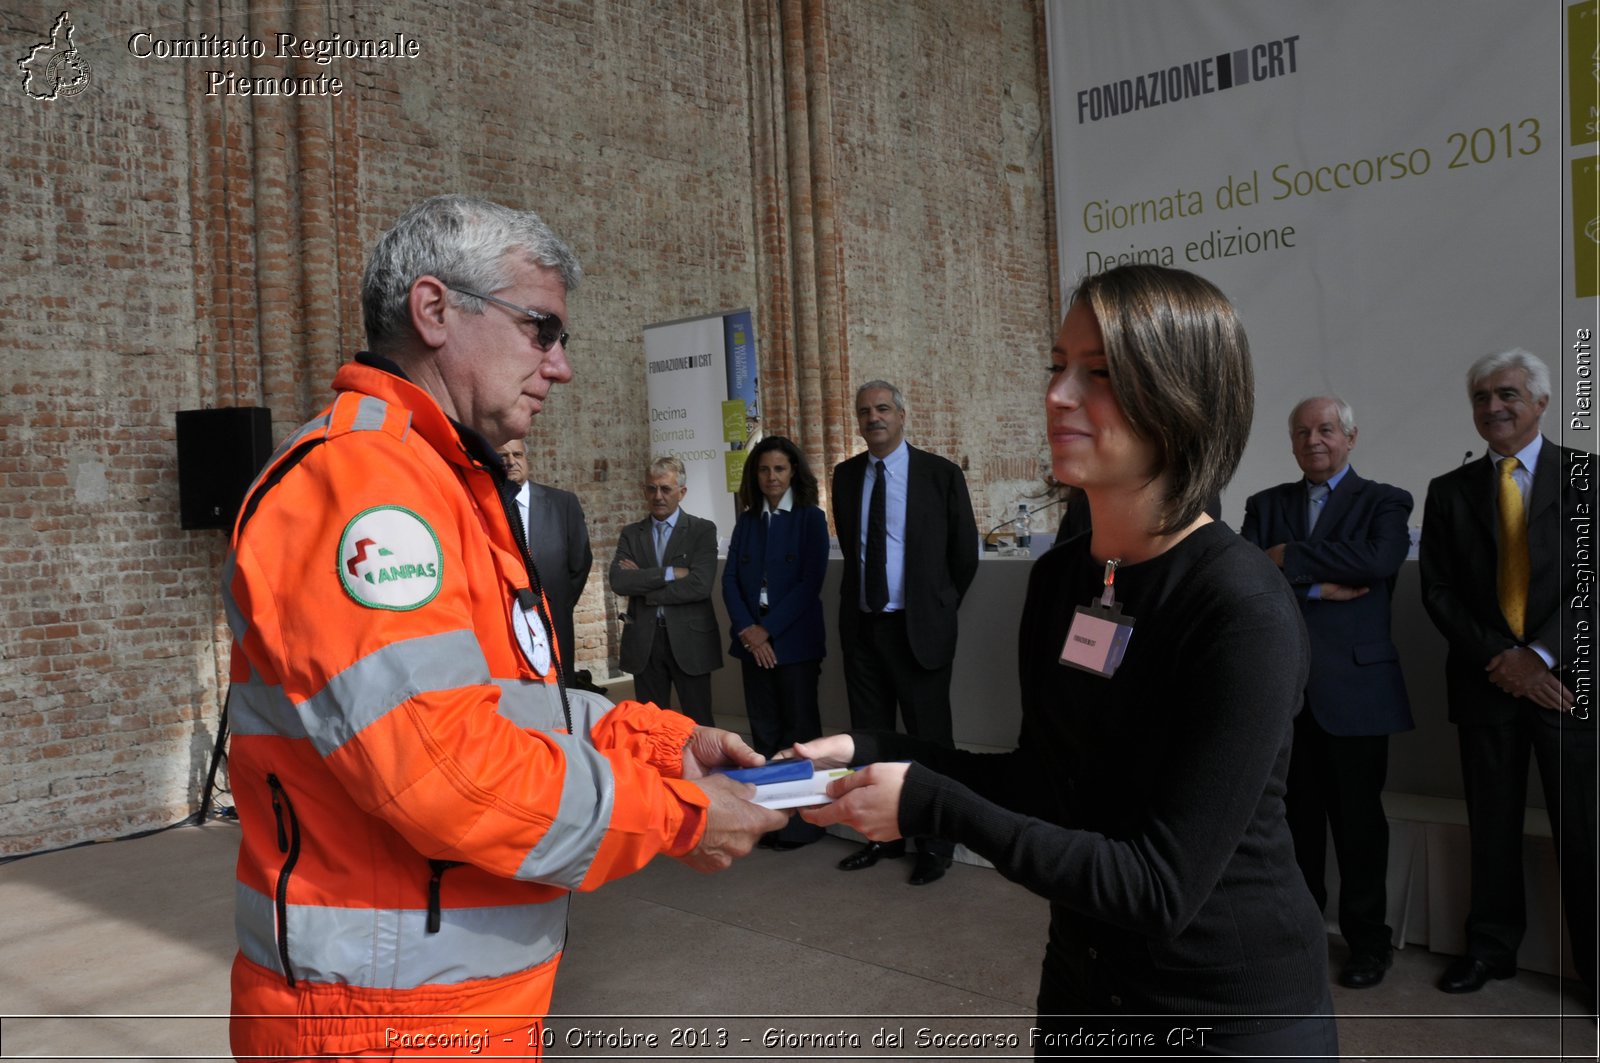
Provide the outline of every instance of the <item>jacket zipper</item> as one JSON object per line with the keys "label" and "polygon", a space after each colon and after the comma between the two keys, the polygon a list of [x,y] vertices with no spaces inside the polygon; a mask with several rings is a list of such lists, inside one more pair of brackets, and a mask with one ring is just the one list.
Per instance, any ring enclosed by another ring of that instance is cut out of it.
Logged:
{"label": "jacket zipper", "polygon": [[287,929],[287,895],[290,877],[300,855],[300,835],[298,821],[286,791],[276,775],[271,773],[267,777],[276,824],[278,848],[287,855],[279,871],[275,894],[276,936],[280,962],[288,985],[293,988],[296,984],[290,964]]}
{"label": "jacket zipper", "polygon": [[442,913],[442,878],[445,871],[461,865],[461,861],[430,859],[428,863],[431,870],[428,891],[428,907],[426,933],[439,933]]}

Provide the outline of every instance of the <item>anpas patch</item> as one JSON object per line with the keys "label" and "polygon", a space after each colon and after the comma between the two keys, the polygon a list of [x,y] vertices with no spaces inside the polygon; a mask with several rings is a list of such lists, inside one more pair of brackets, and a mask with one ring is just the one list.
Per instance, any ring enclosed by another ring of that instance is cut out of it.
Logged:
{"label": "anpas patch", "polygon": [[435,598],[442,584],[442,551],[436,534],[417,514],[401,506],[374,507],[357,515],[345,528],[339,543],[338,570],[344,589],[354,601],[366,607],[399,611],[414,610]]}

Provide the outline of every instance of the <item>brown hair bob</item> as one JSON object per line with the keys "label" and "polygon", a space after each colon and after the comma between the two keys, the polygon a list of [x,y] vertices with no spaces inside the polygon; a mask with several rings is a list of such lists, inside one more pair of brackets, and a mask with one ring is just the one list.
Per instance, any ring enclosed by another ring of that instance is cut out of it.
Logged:
{"label": "brown hair bob", "polygon": [[1070,297],[1068,305],[1084,302],[1093,312],[1100,328],[1113,393],[1132,430],[1158,447],[1158,471],[1167,475],[1169,485],[1154,534],[1170,533],[1189,525],[1233,477],[1248,439],[1253,417],[1253,372],[1246,333],[1230,300],[1210,282],[1188,271],[1146,264],[1130,264],[1082,278]]}

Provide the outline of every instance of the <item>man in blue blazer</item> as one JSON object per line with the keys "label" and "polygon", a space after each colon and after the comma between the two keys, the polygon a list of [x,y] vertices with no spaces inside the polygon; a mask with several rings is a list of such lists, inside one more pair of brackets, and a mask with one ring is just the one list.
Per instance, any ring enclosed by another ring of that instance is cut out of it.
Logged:
{"label": "man in blue blazer", "polygon": [[1319,906],[1326,904],[1325,863],[1327,828],[1331,826],[1340,879],[1339,927],[1351,950],[1338,981],[1350,988],[1378,985],[1392,962],[1392,929],[1386,924],[1387,820],[1380,800],[1387,769],[1388,735],[1414,727],[1391,630],[1391,598],[1395,579],[1409,548],[1408,518],[1414,502],[1405,490],[1361,478],[1347,462],[1358,435],[1352,410],[1338,398],[1314,397],[1299,402],[1288,419],[1292,449],[1304,477],[1260,492],[1248,498],[1242,536],[1262,548],[1283,571],[1299,599],[1313,654],[1304,710],[1297,717],[1286,795],[1286,811],[1300,868]]}
{"label": "man in blue blazer", "polygon": [[[838,628],[853,729],[894,730],[897,705],[907,733],[951,745],[953,732],[949,692],[957,633],[957,610],[979,567],[976,523],[964,477],[959,465],[905,443],[906,403],[898,388],[878,379],[857,390],[855,413],[867,449],[834,468],[830,501],[843,559]],[[949,866],[954,845],[945,839],[918,839],[918,857],[909,881],[915,886],[937,881]],[[871,867],[881,858],[903,855],[904,842],[870,843],[839,863],[842,870]],[[874,509],[884,524],[875,546]],[[880,480],[883,485],[881,504],[873,502]]]}

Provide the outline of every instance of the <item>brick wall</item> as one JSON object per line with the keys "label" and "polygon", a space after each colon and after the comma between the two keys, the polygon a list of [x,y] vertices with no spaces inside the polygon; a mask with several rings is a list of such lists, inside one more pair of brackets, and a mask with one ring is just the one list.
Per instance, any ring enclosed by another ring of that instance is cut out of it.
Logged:
{"label": "brick wall", "polygon": [[[178,817],[193,798],[209,744],[203,720],[215,712],[216,660],[211,584],[221,553],[215,538],[177,530],[172,413],[198,397],[186,105],[181,93],[136,85],[130,71],[80,25],[76,44],[107,56],[93,65],[91,90],[69,101],[34,102],[8,74],[0,119],[8,159],[0,252],[10,264],[0,289],[0,633],[0,854],[113,835]],[[30,4],[4,13],[4,55],[8,69],[47,33],[61,9]]]}
{"label": "brick wall", "polygon": [[[91,85],[78,97],[34,101],[6,80],[0,122],[9,157],[0,250],[12,264],[0,288],[0,728],[0,854],[27,852],[174,822],[194,808],[214,734],[226,645],[215,587],[222,534],[179,530],[173,411],[213,404],[270,404],[278,437],[324,401],[330,371],[360,343],[355,285],[366,247],[402,208],[426,194],[456,189],[539,210],[580,252],[588,278],[571,300],[575,383],[557,391],[528,441],[535,476],[578,492],[588,513],[597,566],[578,613],[579,665],[604,674],[615,659],[615,604],[603,577],[619,528],[643,512],[638,487],[646,440],[642,325],[758,303],[751,85],[760,0],[420,3],[255,6],[104,2],[72,14]],[[1031,0],[975,5],[953,1],[812,3],[827,28],[848,376],[897,379],[912,399],[912,439],[966,463],[982,521],[1003,510],[1038,452],[1042,354],[1053,326],[1039,14]],[[382,38],[402,30],[422,45],[418,60],[307,62],[134,58],[126,45],[140,28],[162,38],[294,33]],[[347,84],[343,98],[266,99],[204,97],[205,69],[260,75],[333,74]],[[13,63],[47,35],[61,8],[16,0],[0,12],[0,56]]]}
{"label": "brick wall", "polygon": [[[836,5],[832,23],[840,215],[844,232],[851,388],[876,377],[897,383],[908,399],[907,439],[962,464],[968,477],[981,529],[1012,516],[1022,495],[1040,490],[1046,453],[1042,424],[1046,358],[1055,330],[1046,221],[1047,102],[1034,35],[1036,11],[1029,4],[957,4],[922,0],[913,3]],[[862,449],[852,418],[848,425],[855,451]]]}

